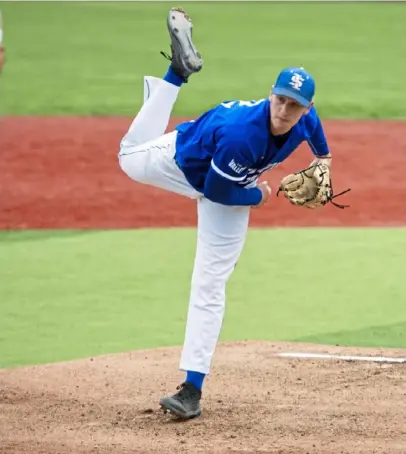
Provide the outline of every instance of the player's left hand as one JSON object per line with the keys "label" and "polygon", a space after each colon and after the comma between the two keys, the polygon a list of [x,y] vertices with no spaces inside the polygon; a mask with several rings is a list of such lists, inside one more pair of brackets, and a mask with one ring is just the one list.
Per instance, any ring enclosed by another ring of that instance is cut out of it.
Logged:
{"label": "player's left hand", "polygon": [[349,191],[350,188],[334,196],[332,185],[329,166],[327,164],[317,163],[304,170],[288,175],[282,179],[276,196],[282,191],[287,199],[293,204],[297,206],[301,206],[312,209],[318,208],[323,206],[330,202],[334,205],[340,208],[348,207],[348,205],[342,205],[332,202],[334,198]]}

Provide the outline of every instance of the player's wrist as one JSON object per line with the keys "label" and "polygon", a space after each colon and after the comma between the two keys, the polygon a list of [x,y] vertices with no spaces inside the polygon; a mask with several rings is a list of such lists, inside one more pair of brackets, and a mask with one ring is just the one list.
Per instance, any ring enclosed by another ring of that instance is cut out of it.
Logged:
{"label": "player's wrist", "polygon": [[253,206],[258,206],[262,203],[263,203],[265,196],[263,192],[260,188],[256,187],[251,189],[255,195],[254,200],[257,203],[253,203]]}
{"label": "player's wrist", "polygon": [[332,158],[331,154],[329,154],[327,155],[318,157],[312,161],[311,165],[309,166],[314,166],[320,164],[324,164],[330,167],[332,162]]}

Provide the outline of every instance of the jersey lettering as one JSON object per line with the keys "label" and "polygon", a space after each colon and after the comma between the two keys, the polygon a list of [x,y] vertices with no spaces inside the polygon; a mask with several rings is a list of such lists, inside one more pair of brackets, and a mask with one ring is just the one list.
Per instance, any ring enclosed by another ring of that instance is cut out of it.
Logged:
{"label": "jersey lettering", "polygon": [[233,159],[229,162],[228,166],[229,166],[232,170],[238,174],[242,173],[245,169],[246,171],[246,166],[243,166],[239,164]]}
{"label": "jersey lettering", "polygon": [[265,99],[266,98],[256,101],[244,101],[244,100],[225,102],[221,103],[222,106],[226,108],[230,108],[238,104],[238,107],[253,107],[258,105],[264,101]]}
{"label": "jersey lettering", "polygon": [[251,183],[260,177],[260,175],[266,171],[274,168],[280,164],[281,163],[277,162],[275,163],[271,163],[266,166],[266,167],[258,169],[256,168],[252,168],[248,169],[246,178],[242,181],[241,181],[237,183],[244,186],[247,184]]}

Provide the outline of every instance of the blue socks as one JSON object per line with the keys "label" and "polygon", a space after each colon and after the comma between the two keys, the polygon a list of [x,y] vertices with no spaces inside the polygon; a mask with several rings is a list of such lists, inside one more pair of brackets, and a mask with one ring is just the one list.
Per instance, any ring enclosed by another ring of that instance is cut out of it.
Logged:
{"label": "blue socks", "polygon": [[168,70],[163,79],[164,80],[167,82],[179,87],[184,83],[184,82],[183,78],[179,76],[174,72],[170,66],[169,66]]}
{"label": "blue socks", "polygon": [[205,376],[205,374],[198,372],[191,371],[187,371],[187,374],[186,381],[194,385],[197,389],[201,390]]}

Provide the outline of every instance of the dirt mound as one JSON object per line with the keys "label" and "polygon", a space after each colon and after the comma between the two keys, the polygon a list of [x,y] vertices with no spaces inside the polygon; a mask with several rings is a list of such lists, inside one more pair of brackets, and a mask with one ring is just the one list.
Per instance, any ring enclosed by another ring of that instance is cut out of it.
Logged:
{"label": "dirt mound", "polygon": [[404,350],[351,349],[305,344],[279,344],[263,342],[221,343],[217,350],[211,375],[205,383],[202,416],[198,419],[180,423],[165,415],[157,408],[160,395],[173,392],[184,376],[177,370],[180,348],[171,348],[133,352],[41,366],[18,368],[0,371],[0,453],[56,454],[107,453],[111,454],[200,452],[211,453],[246,452],[289,453],[400,453],[406,452],[406,365],[365,362],[350,362],[333,359],[291,359],[276,357],[277,352],[303,351],[370,355],[406,356]]}

